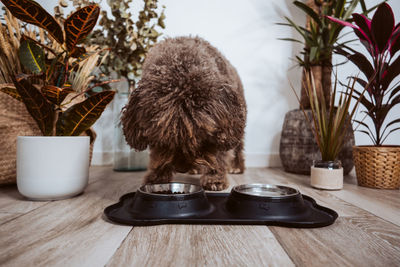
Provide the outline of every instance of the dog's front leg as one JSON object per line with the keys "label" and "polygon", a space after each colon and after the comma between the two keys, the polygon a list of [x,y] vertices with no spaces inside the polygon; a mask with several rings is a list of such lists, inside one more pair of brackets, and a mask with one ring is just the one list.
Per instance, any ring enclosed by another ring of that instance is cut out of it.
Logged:
{"label": "dog's front leg", "polygon": [[230,160],[229,169],[229,173],[234,174],[240,174],[244,172],[245,166],[243,153],[244,143],[242,139],[240,143],[233,151],[233,156],[228,160]]}
{"label": "dog's front leg", "polygon": [[226,189],[228,186],[227,176],[226,163],[225,158],[226,160],[226,153],[222,152],[219,152],[217,156],[217,160],[215,161],[214,162],[213,166],[208,167],[206,172],[200,179],[200,181],[202,186],[205,190],[216,191],[220,191]]}
{"label": "dog's front leg", "polygon": [[171,167],[167,166],[164,167],[166,168],[159,168],[150,170],[150,172],[145,176],[144,183],[146,184],[150,184],[169,183],[171,180],[173,172]]}
{"label": "dog's front leg", "polygon": [[149,168],[150,170],[144,179],[144,184],[148,184],[167,183],[171,181],[174,171],[174,169],[171,163],[170,159],[167,158],[163,156],[163,154],[155,150],[151,150],[150,157],[150,161]]}

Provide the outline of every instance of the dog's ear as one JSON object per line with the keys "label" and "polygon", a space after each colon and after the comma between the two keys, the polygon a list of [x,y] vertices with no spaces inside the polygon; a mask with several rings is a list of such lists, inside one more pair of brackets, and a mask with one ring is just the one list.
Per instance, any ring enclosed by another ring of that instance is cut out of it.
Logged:
{"label": "dog's ear", "polygon": [[144,150],[147,148],[148,144],[147,138],[145,136],[145,129],[143,124],[147,121],[143,116],[144,112],[140,103],[140,92],[139,88],[133,91],[131,95],[127,104],[122,111],[121,123],[122,123],[124,135],[127,142],[132,148],[139,150]]}
{"label": "dog's ear", "polygon": [[244,134],[244,129],[246,121],[246,108],[244,100],[245,99],[241,99],[241,96],[232,92],[232,90],[228,90],[225,84],[224,90],[220,90],[219,98],[216,102],[222,105],[215,105],[214,115],[216,116],[218,128],[214,135],[217,147],[221,150],[227,151],[234,148],[240,144],[241,139]]}

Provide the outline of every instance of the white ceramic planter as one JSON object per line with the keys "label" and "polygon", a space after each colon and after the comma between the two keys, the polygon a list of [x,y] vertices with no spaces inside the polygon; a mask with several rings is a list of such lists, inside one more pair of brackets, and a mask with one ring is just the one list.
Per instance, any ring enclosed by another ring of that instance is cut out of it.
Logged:
{"label": "white ceramic planter", "polygon": [[88,183],[90,138],[87,136],[66,136],[53,136],[49,137],[45,136],[19,136],[17,140],[17,184],[19,192],[24,196],[33,200],[57,200],[71,197],[83,192]]}
{"label": "white ceramic planter", "polygon": [[311,169],[311,186],[316,188],[330,190],[339,190],[343,188],[343,169],[340,160],[332,161],[327,161],[315,160]]}
{"label": "white ceramic planter", "polygon": [[316,167],[312,166],[311,169],[311,186],[316,188],[330,190],[339,190],[343,188],[343,168],[335,169],[329,169]]}

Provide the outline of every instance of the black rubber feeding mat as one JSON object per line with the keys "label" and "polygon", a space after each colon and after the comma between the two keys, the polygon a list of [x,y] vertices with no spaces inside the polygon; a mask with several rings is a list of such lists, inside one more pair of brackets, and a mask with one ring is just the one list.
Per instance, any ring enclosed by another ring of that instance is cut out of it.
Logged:
{"label": "black rubber feeding mat", "polygon": [[116,223],[138,226],[146,226],[164,224],[229,224],[252,225],[271,225],[301,228],[312,228],[328,226],[334,223],[338,215],[335,211],[317,204],[313,198],[301,194],[297,189],[284,186],[260,184],[248,184],[235,186],[230,193],[222,193],[206,192],[198,185],[179,183],[170,183],[166,184],[145,185],[139,188],[136,192],[127,194],[121,197],[119,202],[106,208],[104,212],[108,219]]}

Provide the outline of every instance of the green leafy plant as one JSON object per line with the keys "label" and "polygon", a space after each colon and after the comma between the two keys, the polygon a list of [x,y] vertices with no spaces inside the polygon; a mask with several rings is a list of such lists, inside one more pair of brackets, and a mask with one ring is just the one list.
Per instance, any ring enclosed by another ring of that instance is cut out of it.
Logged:
{"label": "green leafy plant", "polygon": [[[80,65],[86,64],[87,60],[93,53],[86,51],[85,47],[81,44],[90,33],[97,22],[100,10],[97,5],[92,5],[81,8],[69,16],[65,21],[63,27],[44,9],[37,3],[31,0],[1,0],[8,10],[21,21],[35,25],[45,30],[57,45],[58,49],[54,49],[26,35],[21,36],[18,56],[22,66],[31,73],[11,77],[13,84],[0,84],[0,90],[5,93],[24,103],[28,111],[37,124],[43,135],[48,136],[56,135],[61,136],[77,136],[90,129],[91,125],[98,119],[109,102],[113,99],[115,91],[107,91],[91,94],[91,88],[86,88],[80,92],[76,92],[70,82],[70,75],[78,71]],[[90,94],[88,98],[84,97],[86,93]]]}
{"label": "green leafy plant", "polygon": [[[286,38],[280,38],[283,40],[300,43],[304,45],[301,55],[296,56],[297,63],[304,68],[302,85],[306,84],[304,79],[310,79],[311,72],[313,74],[317,93],[321,91],[324,93],[319,95],[324,96],[326,104],[329,105],[331,92],[332,60],[332,54],[336,47],[342,47],[352,40],[339,43],[341,37],[340,34],[344,26],[331,21],[325,16],[334,16],[345,21],[352,21],[351,15],[358,4],[361,4],[363,14],[367,14],[376,8],[377,6],[367,9],[364,0],[353,0],[349,1],[343,0],[308,0],[306,4],[299,1],[294,1],[293,4],[304,12],[308,16],[306,28],[299,25],[286,16],[287,23],[279,23],[280,25],[289,26],[299,33],[302,39]],[[309,98],[306,93],[306,89],[302,86],[301,101],[301,105],[305,108],[310,108]]]}
{"label": "green leafy plant", "polygon": [[[132,6],[133,0],[106,0],[111,10],[112,17],[108,17],[106,11],[102,11],[99,23],[100,27],[96,28],[92,33],[89,39],[87,39],[87,43],[93,45],[97,45],[104,49],[110,49],[108,57],[104,61],[100,69],[105,75],[109,76],[111,72],[115,72],[119,77],[125,77],[132,88],[135,84],[135,79],[141,76],[142,65],[149,50],[157,41],[160,35],[159,28],[165,28],[164,20],[165,18],[164,10],[158,8],[157,0],[143,0],[143,6],[139,11],[138,19],[134,22],[133,15],[129,10]],[[75,7],[81,6],[82,1],[73,1]],[[61,7],[56,10],[61,10]]]}
{"label": "green leafy plant", "polygon": [[359,131],[368,135],[376,146],[381,146],[389,135],[394,132],[400,130],[400,120],[399,116],[390,122],[386,120],[387,116],[392,109],[400,104],[400,84],[393,81],[400,75],[400,22],[396,26],[392,9],[388,4],[384,3],[379,6],[371,20],[360,14],[353,14],[354,24],[332,17],[327,17],[333,22],[343,26],[348,26],[352,28],[362,44],[366,47],[369,57],[353,49],[346,47],[337,52],[347,57],[351,62],[355,64],[364,75],[366,80],[359,78],[356,80],[362,87],[366,87],[367,81],[372,81],[371,86],[368,87],[367,94],[361,94],[360,90],[355,90],[354,98],[358,99],[366,110],[364,114],[372,120],[373,127],[371,127],[363,121],[356,121],[365,129]]}
{"label": "green leafy plant", "polygon": [[[321,153],[322,161],[332,161],[336,160],[343,146],[346,133],[346,127],[351,127],[351,120],[353,117],[360,101],[359,98],[351,110],[350,107],[351,101],[353,97],[356,79],[354,79],[345,86],[345,92],[339,92],[340,96],[337,100],[337,77],[336,74],[333,88],[328,105],[323,101],[320,100],[325,96],[318,95],[322,93],[317,91],[313,74],[307,75],[304,86],[307,95],[309,99],[312,119],[309,118],[303,106],[301,106],[305,117],[314,135],[317,144]],[[335,101],[339,101],[336,107],[335,105]],[[296,95],[297,95],[293,88],[292,88]],[[297,97],[299,101],[301,100]]]}

